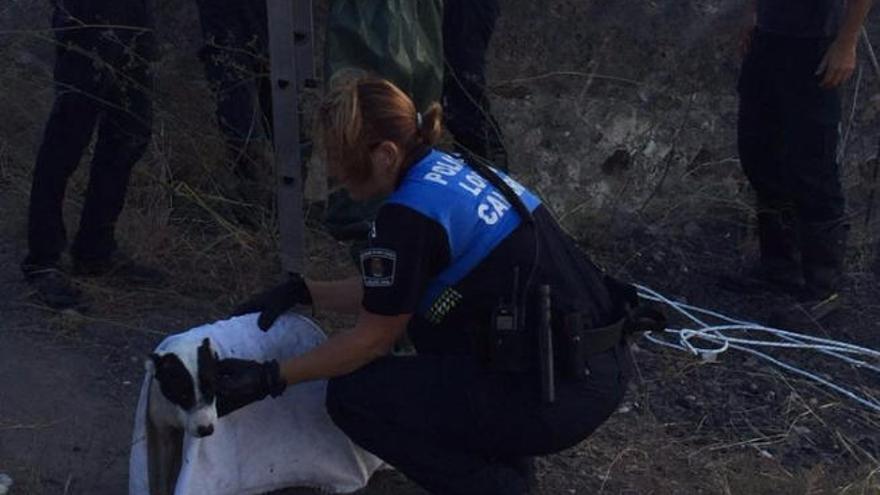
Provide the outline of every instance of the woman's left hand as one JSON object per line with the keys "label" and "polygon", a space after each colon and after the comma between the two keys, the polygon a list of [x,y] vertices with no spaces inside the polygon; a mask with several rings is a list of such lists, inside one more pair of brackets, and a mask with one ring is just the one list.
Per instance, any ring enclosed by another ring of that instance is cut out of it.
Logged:
{"label": "woman's left hand", "polygon": [[230,316],[238,316],[259,311],[258,325],[261,330],[268,331],[277,318],[283,313],[299,304],[305,304],[309,305],[313,303],[310,291],[303,277],[297,273],[291,273],[288,280],[253,297],[233,310]]}
{"label": "woman's left hand", "polygon": [[218,361],[217,388],[216,392],[218,416],[224,416],[251,403],[261,400],[268,396],[277,397],[281,395],[287,387],[287,383],[282,379],[278,362],[274,360],[263,362],[231,358]]}

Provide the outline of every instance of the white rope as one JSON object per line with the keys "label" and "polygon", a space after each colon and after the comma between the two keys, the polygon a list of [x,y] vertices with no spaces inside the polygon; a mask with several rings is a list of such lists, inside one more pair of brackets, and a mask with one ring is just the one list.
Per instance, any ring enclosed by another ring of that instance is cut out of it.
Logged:
{"label": "white rope", "polygon": [[[698,328],[668,328],[660,332],[646,332],[644,338],[654,344],[687,352],[701,357],[704,361],[713,362],[721,354],[730,349],[735,349],[755,356],[790,372],[811,380],[844,395],[870,409],[880,413],[880,400],[866,397],[814,373],[783,361],[757,349],[776,348],[811,350],[839,359],[857,368],[871,371],[880,374],[880,351],[849,343],[807,335],[766,326],[753,322],[735,319],[714,311],[674,301],[647,287],[636,284],[640,298],[665,304],[700,327]],[[725,323],[711,325],[698,316],[711,317]],[[765,338],[749,338],[742,335],[759,331]],[[867,361],[877,359],[877,365]],[[732,335],[738,332],[739,336]]]}

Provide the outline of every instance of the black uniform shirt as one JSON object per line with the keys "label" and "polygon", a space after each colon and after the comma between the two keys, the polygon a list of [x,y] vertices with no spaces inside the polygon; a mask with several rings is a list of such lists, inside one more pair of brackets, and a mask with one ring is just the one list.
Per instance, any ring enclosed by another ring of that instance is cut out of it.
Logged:
{"label": "black uniform shirt", "polygon": [[756,12],[757,16],[757,27],[762,31],[786,36],[799,37],[831,37],[837,33],[841,21],[846,0],[757,0]]}
{"label": "black uniform shirt", "polygon": [[[451,300],[448,312],[440,322],[429,322],[424,316],[417,313],[418,305],[430,282],[450,264],[450,249],[445,230],[433,220],[405,206],[398,204],[386,204],[380,210],[370,240],[370,247],[360,253],[364,287],[363,307],[375,314],[390,315],[416,313],[409,327],[410,336],[419,352],[471,353],[484,330],[490,323],[493,311],[500,302],[511,303],[514,280],[514,267],[518,267],[520,284],[524,286],[535,258],[535,231],[528,224],[521,224],[454,287],[461,298]],[[594,326],[609,324],[618,316],[600,271],[562,230],[544,207],[540,205],[534,213],[538,242],[538,267],[531,275],[531,294],[535,293],[539,284],[548,283],[551,287],[554,308],[559,311],[587,311],[592,315]],[[536,311],[527,316],[527,325],[535,325]]]}
{"label": "black uniform shirt", "polygon": [[370,247],[362,252],[360,257],[364,288],[363,307],[372,313],[384,315],[396,315],[415,312],[418,304],[430,281],[450,264],[450,250],[445,231],[439,224],[410,208],[397,204],[386,204],[380,209],[370,236]]}

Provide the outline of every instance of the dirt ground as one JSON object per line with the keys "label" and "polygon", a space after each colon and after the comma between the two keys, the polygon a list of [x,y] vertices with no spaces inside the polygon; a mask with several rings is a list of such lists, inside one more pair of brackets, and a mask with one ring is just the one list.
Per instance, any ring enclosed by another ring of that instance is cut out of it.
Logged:
{"label": "dirt ground", "polygon": [[[170,278],[162,288],[126,287],[111,279],[81,280],[89,309],[81,314],[53,312],[33,301],[17,267],[26,250],[25,220],[30,171],[51,96],[51,48],[46,31],[3,33],[3,28],[44,29],[45,5],[30,10],[23,1],[0,6],[0,67],[0,137],[0,471],[14,478],[13,494],[125,494],[131,429],[144,358],[163,337],[224,316],[235,303],[278,276],[277,238],[271,234],[272,212],[250,204],[251,226],[235,223],[236,207],[218,197],[225,173],[216,167],[219,139],[211,116],[210,99],[195,55],[198,32],[192,5],[159,1],[163,41],[154,143],[135,173],[118,234],[124,247],[138,259],[165,268]],[[734,144],[736,60],[731,54],[738,1],[622,2],[507,0],[490,55],[490,94],[511,155],[513,172],[539,191],[582,245],[613,274],[650,286],[673,298],[740,317],[760,320],[791,300],[768,293],[745,297],[719,289],[716,276],[745,262],[755,249],[750,193],[739,170]],[[639,372],[621,409],[591,438],[574,448],[538,461],[540,494],[880,494],[880,416],[844,397],[747,355],[730,351],[708,365],[691,356],[641,341],[633,348]],[[880,272],[877,260],[877,220],[863,222],[871,205],[871,162],[876,146],[877,83],[865,65],[864,77],[849,84],[845,96],[847,147],[843,157],[845,186],[854,218],[843,311],[830,322],[799,330],[880,350]],[[804,352],[777,355],[875,398],[880,397],[880,376]],[[324,278],[351,272],[347,246],[333,241],[312,223],[308,232],[308,274]],[[425,493],[396,472],[381,472],[363,493],[373,495]],[[68,226],[74,226],[86,175],[82,169],[73,179],[67,201]],[[327,319],[327,329],[340,328],[345,322]],[[868,32],[877,39],[878,22],[871,20]]]}
{"label": "dirt ground", "polygon": [[[868,412],[847,399],[745,356],[728,352],[717,364],[701,365],[697,359],[641,341],[634,352],[640,371],[621,410],[591,438],[574,449],[539,460],[540,493],[705,494],[870,494],[878,493],[878,459],[880,455],[880,415]],[[115,286],[112,280],[91,281],[84,287],[93,308],[83,315],[57,314],[32,302],[17,270],[23,246],[20,214],[3,222],[4,236],[0,249],[0,271],[3,326],[0,336],[0,469],[15,479],[13,494],[114,494],[126,492],[128,451],[134,408],[144,357],[163,335],[215,319],[223,313],[216,303],[173,290],[142,290]],[[714,288],[712,272],[735,261],[732,253],[717,245],[703,245],[697,240],[667,247],[647,232],[629,237],[631,253],[645,253],[644,245],[653,249],[626,273],[666,293],[694,304],[725,309],[729,314],[748,315],[767,307],[767,296],[744,300]],[[847,291],[848,303],[842,315],[829,325],[809,332],[880,348],[878,285],[874,275],[854,274]],[[801,364],[815,366],[823,375],[878,393],[877,376],[810,357],[789,356]],[[425,493],[396,472],[380,472],[363,493],[375,495]],[[15,194],[3,194],[3,211],[13,211]],[[725,238],[720,232],[696,238]]]}

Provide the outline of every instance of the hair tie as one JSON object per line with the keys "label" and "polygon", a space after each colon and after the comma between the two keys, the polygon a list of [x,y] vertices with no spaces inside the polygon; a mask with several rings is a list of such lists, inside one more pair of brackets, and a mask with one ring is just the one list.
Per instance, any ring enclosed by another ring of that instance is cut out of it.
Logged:
{"label": "hair tie", "polygon": [[416,130],[421,131],[423,127],[423,117],[421,113],[417,111],[416,114]]}

